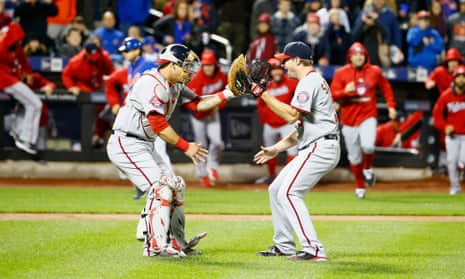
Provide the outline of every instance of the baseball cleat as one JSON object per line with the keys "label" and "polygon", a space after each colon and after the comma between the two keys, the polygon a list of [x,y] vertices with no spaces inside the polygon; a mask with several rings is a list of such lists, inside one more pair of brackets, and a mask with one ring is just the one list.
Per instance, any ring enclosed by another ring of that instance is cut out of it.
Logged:
{"label": "baseball cleat", "polygon": [[212,187],[213,186],[214,186],[216,182],[219,178],[219,175],[217,170],[213,168],[210,168],[208,172],[208,177],[210,181]]}
{"label": "baseball cleat", "polygon": [[362,188],[357,188],[355,191],[355,197],[358,199],[364,199],[366,194],[366,190]]}
{"label": "baseball cleat", "polygon": [[461,188],[459,187],[451,187],[449,193],[451,195],[456,195],[460,193],[461,192]]}
{"label": "baseball cleat", "polygon": [[287,254],[283,253],[274,245],[270,247],[269,248],[268,250],[260,251],[255,254],[258,256],[262,256],[266,257],[275,256],[289,256],[292,254]]}
{"label": "baseball cleat", "polygon": [[186,255],[183,251],[179,251],[175,249],[172,247],[167,247],[163,249],[158,248],[144,249],[143,256],[154,257],[164,257],[179,258],[186,257]]}
{"label": "baseball cleat", "polygon": [[193,249],[189,247],[182,250],[186,255],[192,256],[201,255],[202,255],[202,251],[200,250]]}
{"label": "baseball cleat", "polygon": [[288,260],[301,260],[317,262],[327,261],[327,258],[325,257],[321,257],[313,255],[309,253],[303,251],[289,257],[288,256]]}
{"label": "baseball cleat", "polygon": [[37,154],[37,150],[36,149],[32,144],[21,141],[23,140],[17,139],[16,138],[15,143],[16,147],[21,150],[31,155],[35,155]]}
{"label": "baseball cleat", "polygon": [[133,197],[134,200],[138,200],[142,198],[146,193],[146,191],[143,191],[138,188],[138,187],[134,187],[136,188],[136,192],[134,196]]}
{"label": "baseball cleat", "polygon": [[205,232],[201,232],[187,242],[186,247],[183,249],[191,248],[195,247],[200,241],[202,239],[205,237],[206,237],[207,233]]}
{"label": "baseball cleat", "polygon": [[363,169],[363,178],[366,184],[366,185],[370,187],[374,185],[376,181],[376,176],[374,174],[373,169],[369,168],[371,169]]}
{"label": "baseball cleat", "polygon": [[203,185],[207,187],[211,187],[212,185],[212,184],[208,176],[204,176],[206,177],[202,177],[201,180],[202,185]]}

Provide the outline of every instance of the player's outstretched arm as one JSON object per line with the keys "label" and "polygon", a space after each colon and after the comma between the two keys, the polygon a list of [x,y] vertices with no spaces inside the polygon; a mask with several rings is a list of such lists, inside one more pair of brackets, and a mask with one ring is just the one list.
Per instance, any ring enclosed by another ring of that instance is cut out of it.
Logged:
{"label": "player's outstretched arm", "polygon": [[230,88],[225,88],[224,90],[218,93],[204,96],[203,95],[197,105],[197,111],[200,112],[207,111],[217,107],[224,102],[228,101],[236,96],[228,89]]}
{"label": "player's outstretched arm", "polygon": [[291,147],[297,144],[297,130],[293,130],[288,136],[282,139],[275,144],[269,147],[265,147],[261,146],[261,151],[260,151],[254,155],[254,159],[253,159],[256,164],[262,164],[275,157],[281,152],[286,150]]}
{"label": "player's outstretched arm", "polygon": [[200,162],[205,162],[208,155],[208,150],[202,148],[200,144],[193,142],[188,142],[178,135],[174,129],[170,126],[168,126],[162,130],[158,134],[158,136],[168,143],[174,146],[184,152],[186,156],[192,160],[195,165]]}

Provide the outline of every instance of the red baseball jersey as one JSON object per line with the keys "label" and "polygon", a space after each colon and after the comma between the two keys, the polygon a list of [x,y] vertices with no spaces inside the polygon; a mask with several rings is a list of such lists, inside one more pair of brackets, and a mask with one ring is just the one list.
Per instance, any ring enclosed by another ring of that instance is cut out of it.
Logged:
{"label": "red baseball jersey", "polygon": [[[348,64],[336,70],[331,83],[331,90],[333,99],[341,104],[341,124],[349,126],[357,126],[366,119],[372,117],[378,118],[376,90],[379,88],[385,99],[389,108],[395,108],[396,104],[394,100],[393,90],[389,82],[383,75],[381,69],[377,66],[366,63],[360,70],[356,69],[352,64]],[[351,82],[355,82],[355,90],[347,94],[344,92],[346,85]]]}
{"label": "red baseball jersey", "polygon": [[[223,90],[227,84],[227,76],[222,71],[218,69],[213,77],[209,77],[205,75],[202,69],[196,74],[188,84],[188,87],[198,96],[204,96],[214,94],[219,92]],[[209,115],[216,110],[216,108],[208,111],[202,112],[193,111],[193,116],[198,119],[201,119]],[[224,107],[226,103],[223,103],[220,108]]]}
{"label": "red baseball jersey", "polygon": [[454,134],[465,134],[465,94],[463,93],[459,95],[454,92],[453,88],[450,88],[443,92],[440,96],[435,105],[433,109],[433,113],[434,127],[443,132],[446,126],[447,125],[454,125]]}
{"label": "red baseball jersey", "polygon": [[128,93],[127,88],[128,90],[128,68],[124,67],[113,72],[106,81],[105,85],[105,94],[108,104],[112,107],[117,104],[122,106],[126,97]]}
{"label": "red baseball jersey", "polygon": [[79,87],[81,91],[89,93],[100,90],[102,88],[104,75],[110,75],[114,70],[114,66],[107,51],[101,51],[97,60],[92,62],[87,59],[85,48],[83,50],[70,59],[69,63],[67,64],[62,73],[62,79],[63,83],[67,89],[75,86]]}
{"label": "red baseball jersey", "polygon": [[447,89],[450,88],[453,81],[453,77],[451,72],[450,74],[446,67],[442,66],[438,66],[431,72],[425,81],[425,85],[430,80],[434,81],[438,90],[441,94]]}
{"label": "red baseball jersey", "polygon": [[[408,131],[412,127],[418,123],[423,117],[423,112],[415,112],[410,114],[406,120],[398,124],[398,131],[394,128],[393,123],[389,121],[378,126],[377,129],[376,141],[375,145],[382,147],[388,147],[392,144],[397,132],[404,133]],[[412,133],[409,137],[402,141],[401,148],[414,148],[413,142],[418,141],[420,134],[420,128],[418,130]]]}
{"label": "red baseball jersey", "polygon": [[[267,87],[267,91],[278,100],[287,104],[290,104],[296,87],[299,80],[289,78],[288,76],[284,75],[282,80],[278,83],[272,80],[269,83]],[[262,124],[267,124],[275,128],[276,128],[288,123],[271,110],[264,102],[261,98],[258,98],[257,107],[259,119]]]}
{"label": "red baseball jersey", "polygon": [[22,47],[18,42],[24,38],[24,32],[17,22],[12,22],[7,26],[3,27],[5,33],[0,38],[0,89],[3,89],[12,85],[18,82],[22,79],[22,75],[27,74],[32,74],[32,70],[26,55]]}

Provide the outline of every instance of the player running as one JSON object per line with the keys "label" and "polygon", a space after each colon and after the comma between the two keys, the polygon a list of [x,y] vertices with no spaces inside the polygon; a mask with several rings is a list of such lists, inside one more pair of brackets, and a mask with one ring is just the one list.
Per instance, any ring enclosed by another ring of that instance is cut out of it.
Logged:
{"label": "player running", "polygon": [[[113,133],[107,144],[107,152],[110,159],[128,178],[135,185],[141,189],[148,189],[146,212],[147,235],[144,244],[143,256],[158,256],[181,257],[185,256],[191,246],[184,239],[184,213],[183,200],[185,184],[182,178],[173,174],[159,154],[154,149],[154,140],[158,137],[184,152],[196,164],[205,160],[209,152],[196,142],[188,142],[177,134],[168,122],[178,102],[183,104],[194,110],[205,111],[214,108],[224,101],[233,98],[233,93],[227,89],[213,95],[199,97],[185,86],[192,74],[197,72],[199,65],[198,57],[184,45],[178,44],[170,44],[162,50],[158,62],[159,68],[147,71],[139,78],[126,98],[125,104],[119,111],[113,126]],[[169,230],[173,235],[173,240],[168,244],[168,234]]]}
{"label": "player running", "polygon": [[333,99],[339,103],[340,107],[342,127],[342,132],[348,155],[349,164],[355,178],[357,187],[355,191],[356,198],[363,199],[366,193],[365,183],[369,186],[374,185],[376,179],[372,168],[375,152],[375,145],[378,113],[377,109],[376,90],[379,88],[387,102],[389,118],[395,121],[396,117],[396,105],[393,94],[392,88],[389,82],[383,75],[379,67],[370,64],[368,52],[364,46],[360,43],[356,42],[349,49],[347,53],[346,58],[348,64],[336,70],[331,83],[331,90]]}
{"label": "player running", "polygon": [[439,131],[443,131],[445,135],[445,145],[449,178],[450,182],[450,195],[456,195],[461,191],[461,187],[458,176],[463,175],[465,163],[465,76],[465,66],[461,65],[455,69],[453,76],[453,86],[442,92],[433,109],[433,115],[434,125]]}
{"label": "player running", "polygon": [[[336,166],[340,158],[339,132],[337,116],[333,106],[330,89],[326,81],[312,66],[312,50],[302,42],[293,42],[285,45],[284,52],[275,56],[283,62],[291,78],[299,79],[299,81],[290,105],[281,102],[265,91],[260,97],[274,112],[290,123],[294,123],[296,128],[292,133],[272,146],[265,147],[253,157],[256,163],[262,164],[275,157],[281,152],[297,144],[299,152],[296,157],[284,167],[269,187],[269,194],[274,228],[273,245],[268,250],[257,252],[257,256],[289,256],[288,260],[326,261],[326,252],[321,242],[319,241],[308,211],[303,199],[306,193],[326,174]],[[303,251],[296,252],[296,245],[294,239],[294,232],[296,233]]]}

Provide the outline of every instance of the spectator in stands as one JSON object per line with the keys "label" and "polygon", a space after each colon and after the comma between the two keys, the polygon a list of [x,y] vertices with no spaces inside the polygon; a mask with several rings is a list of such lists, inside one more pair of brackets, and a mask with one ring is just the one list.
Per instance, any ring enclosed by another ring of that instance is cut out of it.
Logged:
{"label": "spectator in stands", "polygon": [[457,11],[457,3],[460,1],[454,0],[441,0],[442,8],[443,11],[445,16],[447,20],[451,15],[456,13]]}
{"label": "spectator in stands", "polygon": [[[263,131],[262,138],[263,146],[270,146],[278,142],[282,138],[284,138],[290,134],[294,128],[294,126],[288,123],[278,115],[259,97],[257,100],[257,111],[260,123],[263,125]],[[267,87],[267,92],[283,103],[290,104],[297,85],[297,79],[292,79],[288,77],[281,65],[281,61],[273,57],[268,60],[268,63],[272,66],[271,79]],[[270,185],[276,176],[276,168],[278,164],[278,158],[276,157],[266,162],[268,172],[266,175],[256,180],[255,183],[260,184],[265,183]],[[297,147],[293,147],[286,150],[287,152],[286,162],[289,163],[297,154]]]}
{"label": "spectator in stands", "polygon": [[165,45],[176,43],[182,44],[189,45],[190,41],[192,37],[192,26],[188,19],[189,5],[188,0],[177,0],[174,2],[173,13],[165,16],[155,22],[153,26],[155,33],[155,39]]}
{"label": "spectator in stands", "polygon": [[6,4],[5,0],[0,0],[0,27],[1,27],[7,24],[11,21],[11,15],[7,12],[6,8]]}
{"label": "spectator in stands", "polygon": [[250,19],[249,30],[249,36],[251,40],[255,39],[257,35],[256,33],[257,29],[258,19],[260,15],[265,14],[273,14],[274,10],[274,1],[270,0],[257,0],[253,2],[252,10]]}
{"label": "spectator in stands", "polygon": [[57,16],[49,17],[47,19],[48,25],[47,29],[47,33],[50,38],[57,41],[61,41],[65,36],[73,21],[77,14],[77,4],[76,0],[54,0],[55,4],[58,10]]}
{"label": "spectator in stands", "polygon": [[446,148],[448,172],[450,183],[450,188],[449,193],[456,196],[461,190],[459,176],[463,176],[465,164],[465,77],[465,65],[460,65],[455,70],[453,74],[453,86],[447,89],[439,98],[433,109],[433,120],[435,128],[443,132],[446,136],[445,142]]}
{"label": "spectator in stands", "polygon": [[256,30],[257,37],[251,43],[248,50],[248,55],[249,62],[256,58],[260,58],[266,60],[272,58],[276,51],[275,38],[270,29],[271,15],[264,13],[258,19],[258,25],[256,26],[257,32]]}
{"label": "spectator in stands", "polygon": [[[70,59],[69,63],[64,67],[62,74],[62,81],[67,90],[74,95],[79,95],[81,92],[90,93],[101,90],[104,80],[104,75],[109,75],[114,71],[114,67],[107,51],[103,50],[99,43],[98,37],[92,37],[92,35],[84,45],[84,49],[76,55]],[[94,129],[94,135],[92,138],[92,144],[94,148],[98,148],[103,147],[105,130],[106,130],[109,123],[107,123],[100,118],[96,118]],[[96,105],[96,116],[103,110],[104,106],[105,105]]]}
{"label": "spectator in stands", "polygon": [[307,17],[306,23],[297,28],[293,34],[293,41],[301,41],[305,43],[312,49],[313,57],[313,61],[317,64],[321,66],[327,66],[329,63],[331,52],[330,45],[328,39],[324,32],[321,28],[319,18],[315,13],[310,13]]}
{"label": "spectator in stands", "polygon": [[447,35],[447,27],[446,18],[444,15],[442,8],[441,1],[439,0],[433,0],[431,1],[430,14],[430,26],[438,31],[442,38],[446,37]]}
{"label": "spectator in stands", "polygon": [[[372,31],[370,27],[377,26],[382,26],[384,30],[385,34],[382,34],[381,39],[389,45],[394,45],[400,48],[402,47],[401,42],[402,41],[400,27],[396,15],[386,4],[386,0],[373,0],[371,5],[367,7],[361,12],[354,25],[354,35],[357,31],[364,33]],[[376,48],[376,53],[371,47],[368,41],[363,41],[364,44],[367,48],[370,54],[370,58],[374,58],[374,54],[378,53]],[[354,41],[358,41],[362,42],[359,38],[354,38]],[[373,59],[372,62],[378,65],[376,59]],[[375,36],[377,39],[378,35]]]}
{"label": "spectator in stands", "polygon": [[194,0],[192,3],[192,19],[194,28],[193,33],[199,33],[204,32],[215,33],[217,29],[218,23],[217,13],[217,9],[215,1],[209,0]]}
{"label": "spectator in stands", "polygon": [[143,44],[143,56],[145,60],[154,62],[158,60],[159,56],[159,52],[162,47],[162,45],[158,44],[155,40],[153,36],[147,35],[149,36],[144,37]]}
{"label": "spectator in stands", "polygon": [[377,107],[377,90],[380,90],[386,100],[390,119],[396,119],[396,105],[392,88],[389,82],[384,76],[380,68],[370,64],[368,52],[362,44],[355,42],[349,49],[346,56],[347,64],[335,71],[331,85],[331,90],[334,100],[340,103],[342,134],[343,135],[350,167],[354,176],[356,184],[356,188],[355,192],[356,198],[363,199],[366,193],[365,184],[369,186],[374,185],[376,179],[372,166],[375,154],[375,143],[378,112]]}
{"label": "spectator in stands", "polygon": [[[226,102],[218,107],[208,111],[200,112],[194,110],[191,118],[191,122],[194,134],[195,142],[199,143],[203,146],[208,148],[209,155],[206,162],[199,162],[196,167],[196,175],[200,178],[203,185],[209,187],[214,185],[219,178],[218,170],[224,145],[221,135],[221,124],[219,110],[224,107]],[[188,84],[188,86],[197,96],[204,96],[214,94],[222,91],[227,84],[227,76],[223,73],[218,65],[216,55],[213,50],[205,49],[201,55],[201,68]]]}
{"label": "spectator in stands", "polygon": [[53,43],[51,39],[47,36],[47,18],[58,14],[58,10],[53,0],[45,0],[41,1],[37,0],[30,0],[19,3],[16,7],[14,13],[14,17],[19,18],[19,22],[21,26],[25,32],[27,38],[33,34],[42,42],[44,42],[49,49],[53,47]]}
{"label": "spectator in stands", "polygon": [[217,33],[221,36],[225,37],[230,41],[232,48],[233,57],[246,52],[248,47],[249,43],[247,35],[247,25],[249,12],[248,8],[249,0],[230,0],[228,1],[222,1],[219,5],[220,11],[221,13],[219,18],[220,24],[217,29]]}
{"label": "spectator in stands", "polygon": [[352,43],[352,38],[350,33],[346,32],[345,28],[341,25],[340,18],[340,14],[339,10],[335,9],[331,9],[329,13],[329,23],[328,27],[325,32],[325,37],[328,39],[330,51],[330,57],[329,64],[334,65],[341,65],[345,64],[345,58],[339,54],[343,53],[347,53],[348,49]]}
{"label": "spectator in stands", "polygon": [[144,38],[142,36],[141,30],[138,26],[134,25],[131,25],[127,30],[127,37],[136,38],[141,41],[143,41]]}
{"label": "spectator in stands", "polygon": [[65,38],[65,43],[60,46],[59,51],[60,56],[65,57],[70,57],[75,55],[81,51],[82,47],[83,38],[80,30],[76,28],[72,28],[68,29],[67,34]]}
{"label": "spectator in stands", "polygon": [[323,0],[305,0],[303,4],[303,6],[301,10],[299,9],[295,9],[296,3],[296,1],[293,1],[293,6],[295,11],[300,11],[298,15],[299,19],[301,23],[305,22],[307,17],[309,13],[316,13],[325,7],[325,4]]}
{"label": "spectator in stands", "polygon": [[119,24],[120,29],[123,33],[127,34],[130,26],[137,26],[140,30],[141,35],[145,34],[144,33],[144,26],[145,22],[149,16],[149,13],[152,6],[152,0],[140,0],[136,1],[132,0],[117,0],[117,13]]}
{"label": "spectator in stands", "polygon": [[87,39],[90,35],[90,31],[87,28],[85,24],[84,20],[82,16],[76,16],[73,21],[71,25],[71,29],[72,28],[78,29],[81,33],[82,39],[83,42],[87,40]]}
{"label": "spectator in stands", "polygon": [[21,42],[26,35],[20,25],[12,21],[8,23],[3,22],[4,26],[0,28],[0,89],[18,101],[24,108],[24,113],[16,115],[10,134],[14,139],[16,147],[32,155],[37,153],[36,145],[39,131],[39,124],[42,107],[42,102],[31,89],[23,80],[30,80],[32,77],[32,70],[22,47]]}
{"label": "spectator in stands", "polygon": [[30,35],[30,37],[25,39],[24,46],[24,50],[27,56],[48,56],[49,54],[47,47],[44,43],[40,41],[38,37],[33,35]]}
{"label": "spectator in stands", "polygon": [[447,20],[447,42],[446,49],[453,48],[458,49],[463,58],[465,55],[465,24],[462,23],[465,22],[465,0],[459,0],[459,6],[458,13],[452,14]]}
{"label": "spectator in stands", "polygon": [[350,34],[351,31],[349,18],[346,12],[341,6],[341,0],[329,0],[330,4],[326,6],[328,7],[323,7],[316,12],[316,13],[320,18],[320,25],[322,26],[323,30],[327,29],[330,23],[330,20],[329,15],[331,10],[336,10],[339,14],[339,18],[340,24],[344,28],[346,32]]}
{"label": "spectator in stands", "polygon": [[424,10],[417,12],[418,25],[412,28],[410,28],[407,34],[407,43],[409,44],[408,59],[409,66],[414,67],[421,67],[431,71],[436,67],[439,56],[444,51],[444,43],[438,31],[430,27],[430,13]]}
{"label": "spectator in stands", "polygon": [[282,51],[285,45],[293,40],[293,33],[300,24],[300,19],[291,10],[292,6],[292,2],[289,0],[278,0],[278,10],[272,15],[271,24],[271,30],[275,37],[276,47],[277,51]]}
{"label": "spectator in stands", "polygon": [[104,12],[102,17],[101,26],[94,30],[91,34],[99,37],[102,43],[102,48],[106,51],[111,55],[118,54],[118,48],[121,44],[125,37],[124,33],[116,28],[116,21],[115,14],[111,11]]}

